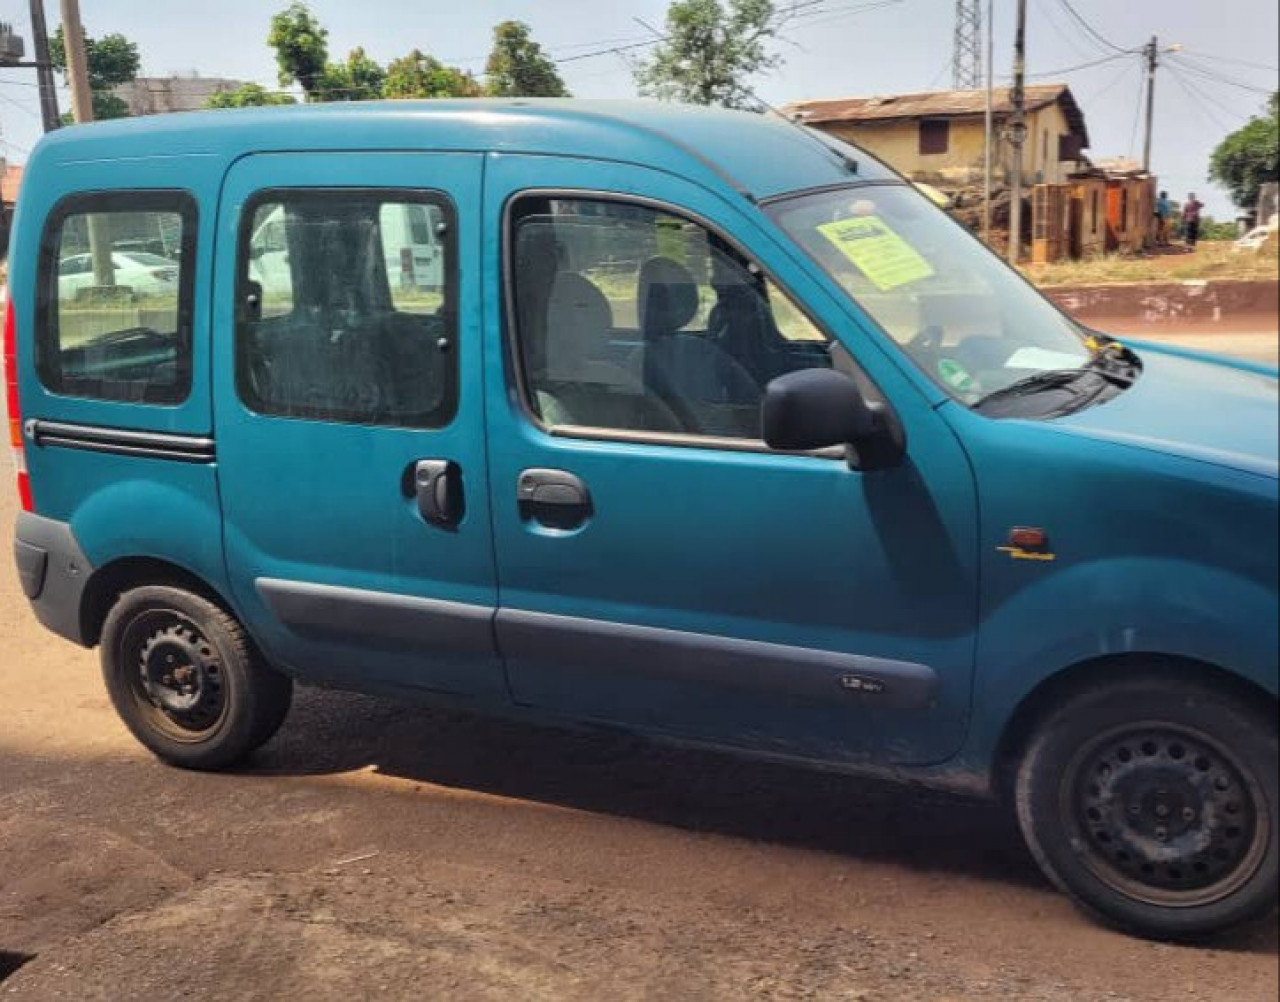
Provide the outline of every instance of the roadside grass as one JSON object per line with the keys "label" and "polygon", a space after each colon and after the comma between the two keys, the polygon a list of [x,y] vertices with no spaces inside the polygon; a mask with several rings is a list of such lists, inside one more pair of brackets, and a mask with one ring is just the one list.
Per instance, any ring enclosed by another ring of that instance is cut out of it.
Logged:
{"label": "roadside grass", "polygon": [[1031,281],[1040,287],[1140,284],[1218,279],[1245,280],[1277,280],[1280,263],[1276,242],[1272,241],[1262,252],[1236,250],[1232,242],[1202,242],[1194,253],[1185,253],[1179,245],[1168,253],[1149,255],[1106,255],[1078,261],[1067,261],[1044,265],[1025,264],[1021,269]]}

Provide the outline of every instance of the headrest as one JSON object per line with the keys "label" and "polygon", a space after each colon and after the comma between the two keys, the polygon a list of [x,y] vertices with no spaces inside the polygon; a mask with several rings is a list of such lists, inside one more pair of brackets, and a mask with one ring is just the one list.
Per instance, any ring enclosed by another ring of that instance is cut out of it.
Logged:
{"label": "headrest", "polygon": [[546,312],[546,341],[545,362],[548,378],[569,381],[581,378],[590,359],[593,347],[611,331],[613,321],[612,310],[606,297],[592,282],[577,273],[561,272],[555,276],[548,297]]}
{"label": "headrest", "polygon": [[675,261],[665,257],[654,257],[645,262],[640,271],[638,282],[638,306],[640,326],[645,338],[655,338],[673,334],[685,327],[696,315],[700,303],[697,282],[687,268]]}
{"label": "headrest", "polygon": [[560,270],[564,252],[553,226],[539,221],[529,221],[522,224],[517,232],[515,255],[516,274],[520,281],[530,286],[548,286],[556,272]]}

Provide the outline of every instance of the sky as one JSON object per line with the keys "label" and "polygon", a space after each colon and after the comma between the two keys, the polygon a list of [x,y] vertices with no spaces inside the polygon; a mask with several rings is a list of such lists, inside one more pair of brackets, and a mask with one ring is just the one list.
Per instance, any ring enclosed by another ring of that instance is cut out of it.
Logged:
{"label": "sky", "polygon": [[[1260,111],[1280,72],[1280,16],[1276,0],[1028,0],[1027,50],[1029,82],[1068,82],[1084,111],[1092,142],[1091,157],[1141,155],[1141,57],[1122,51],[1139,48],[1156,34],[1162,49],[1181,44],[1182,51],[1164,55],[1157,75],[1153,168],[1175,199],[1194,190],[1218,219],[1236,214],[1227,195],[1206,180],[1209,154],[1221,138]],[[555,60],[572,92],[579,97],[622,98],[635,96],[629,59],[644,55],[651,33],[638,20],[661,29],[668,0],[631,0],[628,4],[586,0],[312,0],[310,7],[329,31],[330,57],[340,58],[357,45],[383,63],[417,48],[480,75],[495,23],[522,19]],[[799,5],[775,47],[783,63],[753,83],[759,96],[773,105],[807,99],[909,92],[950,88],[955,0],[776,0],[779,7]],[[265,42],[270,17],[286,0],[81,0],[82,19],[90,37],[119,31],[139,45],[143,75],[192,74],[236,78],[278,89],[273,53]],[[33,70],[0,67],[0,147],[10,162],[22,163],[41,134]],[[996,80],[1005,83],[1011,70],[1016,0],[993,0]],[[10,21],[31,50],[27,0],[0,0],[0,20]],[[58,0],[45,0],[50,32],[59,23]],[[70,107],[64,90],[59,106]],[[623,52],[603,51],[640,44]]]}

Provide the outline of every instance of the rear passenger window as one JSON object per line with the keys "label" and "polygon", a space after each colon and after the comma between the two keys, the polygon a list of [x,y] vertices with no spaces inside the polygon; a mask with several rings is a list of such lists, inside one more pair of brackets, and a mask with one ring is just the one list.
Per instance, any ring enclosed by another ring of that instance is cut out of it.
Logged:
{"label": "rear passenger window", "polygon": [[176,405],[188,396],[191,383],[191,350],[197,207],[185,192],[103,192],[78,196],[63,201],[52,211],[43,239],[38,290],[37,368],[43,384],[54,393],[112,401]]}
{"label": "rear passenger window", "polygon": [[429,193],[349,189],[266,191],[251,201],[243,217],[240,246],[236,347],[238,391],[245,404],[260,414],[343,423],[429,428],[448,424],[457,406],[457,369],[453,347],[457,334],[455,251],[451,208],[443,198]]}

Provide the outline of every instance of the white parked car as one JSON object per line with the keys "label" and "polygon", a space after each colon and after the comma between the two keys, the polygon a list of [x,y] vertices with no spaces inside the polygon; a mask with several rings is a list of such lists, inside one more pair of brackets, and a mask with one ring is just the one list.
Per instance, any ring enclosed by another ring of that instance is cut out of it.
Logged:
{"label": "white parked car", "polygon": [[[379,216],[379,232],[388,281],[393,289],[439,290],[445,281],[443,248],[436,231],[443,221],[441,210],[435,205],[408,203],[382,205]],[[255,222],[249,245],[249,277],[261,285],[266,302],[291,301],[293,281],[290,260],[290,240],[300,223],[287,219],[283,208],[277,206]]]}
{"label": "white parked car", "polygon": [[[131,288],[137,296],[176,295],[179,272],[179,262],[151,253],[142,251],[115,251],[112,255],[114,285]],[[59,297],[64,300],[75,299],[80,290],[96,285],[92,255],[87,252],[64,257],[59,264]]]}

